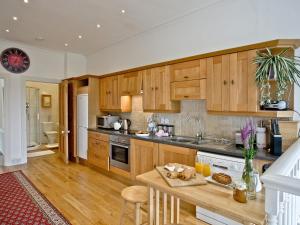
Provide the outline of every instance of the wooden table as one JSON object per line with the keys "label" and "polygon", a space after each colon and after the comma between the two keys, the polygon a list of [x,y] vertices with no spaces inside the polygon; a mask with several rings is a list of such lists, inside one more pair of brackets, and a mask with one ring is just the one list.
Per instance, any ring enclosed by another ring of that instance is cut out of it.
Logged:
{"label": "wooden table", "polygon": [[162,212],[163,210],[162,223],[166,225],[167,219],[167,197],[170,196],[170,217],[171,223],[179,224],[179,220],[180,200],[182,200],[193,205],[201,207],[219,214],[243,224],[252,224],[263,225],[265,220],[265,202],[263,194],[259,193],[256,200],[251,200],[244,204],[235,201],[232,196],[232,190],[224,188],[214,184],[210,184],[199,186],[194,186],[174,188],[170,187],[156,170],[151,171],[137,176],[137,180],[148,185],[148,224],[151,225],[155,224],[159,225],[161,221],[159,217],[160,208],[160,193],[163,200]]}

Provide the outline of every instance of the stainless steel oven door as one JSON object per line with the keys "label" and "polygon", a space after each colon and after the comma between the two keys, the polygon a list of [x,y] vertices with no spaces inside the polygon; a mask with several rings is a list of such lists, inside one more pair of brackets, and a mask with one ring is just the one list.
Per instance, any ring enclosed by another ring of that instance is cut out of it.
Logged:
{"label": "stainless steel oven door", "polygon": [[110,163],[111,165],[127,171],[130,171],[130,149],[128,145],[123,145],[118,143],[112,142],[110,144]]}

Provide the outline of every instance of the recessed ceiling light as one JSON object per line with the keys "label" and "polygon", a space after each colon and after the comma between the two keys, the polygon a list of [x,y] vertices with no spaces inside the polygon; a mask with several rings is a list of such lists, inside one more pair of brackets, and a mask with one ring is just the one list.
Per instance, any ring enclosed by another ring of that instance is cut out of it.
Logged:
{"label": "recessed ceiling light", "polygon": [[29,1],[28,0],[24,0],[24,3],[28,3]]}
{"label": "recessed ceiling light", "polygon": [[64,46],[67,47],[68,47],[68,43],[65,43]]}
{"label": "recessed ceiling light", "polygon": [[11,31],[8,29],[4,30],[8,33]]}
{"label": "recessed ceiling light", "polygon": [[122,12],[120,13],[125,14],[126,11],[124,9],[120,11]]}
{"label": "recessed ceiling light", "polygon": [[17,21],[18,19],[15,15],[13,18],[14,21]]}
{"label": "recessed ceiling light", "polygon": [[43,37],[39,36],[34,39],[37,41],[41,41],[45,40]]}
{"label": "recessed ceiling light", "polygon": [[78,35],[78,38],[81,39],[82,39],[82,35]]}
{"label": "recessed ceiling light", "polygon": [[97,24],[96,27],[99,28],[102,26],[99,24]]}

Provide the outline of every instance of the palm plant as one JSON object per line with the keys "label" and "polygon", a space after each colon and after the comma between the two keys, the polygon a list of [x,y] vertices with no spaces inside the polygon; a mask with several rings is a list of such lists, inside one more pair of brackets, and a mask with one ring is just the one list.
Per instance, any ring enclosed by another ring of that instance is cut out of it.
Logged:
{"label": "palm plant", "polygon": [[256,72],[256,82],[261,91],[261,100],[260,104],[262,105],[267,104],[271,102],[270,91],[270,80],[276,80],[276,96],[278,101],[282,100],[283,96],[287,90],[288,86],[295,83],[299,86],[300,72],[298,68],[297,68],[300,64],[299,57],[296,56],[292,57],[286,57],[285,54],[290,48],[283,49],[279,54],[273,54],[270,49],[267,48],[266,51],[258,51],[254,61],[258,66]]}

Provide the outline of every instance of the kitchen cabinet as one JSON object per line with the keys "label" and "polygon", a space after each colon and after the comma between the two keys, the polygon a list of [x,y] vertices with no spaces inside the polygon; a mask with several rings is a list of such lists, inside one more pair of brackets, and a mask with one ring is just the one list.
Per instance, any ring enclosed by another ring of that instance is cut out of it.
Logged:
{"label": "kitchen cabinet", "polygon": [[141,81],[141,77],[137,71],[135,72],[128,73],[120,75],[119,76],[119,88],[120,94],[121,96],[125,96],[129,95],[130,96],[135,95],[139,95],[140,94],[142,82]]}
{"label": "kitchen cabinet", "polygon": [[125,97],[123,102],[121,101],[122,97],[120,96],[119,87],[120,86],[119,81],[119,76],[117,75],[116,75],[100,79],[100,110],[102,111],[117,112],[130,112],[131,110],[131,98]]}
{"label": "kitchen cabinet", "polygon": [[207,65],[206,59],[201,59],[199,60],[195,60],[171,65],[170,67],[171,79],[172,83],[171,84],[171,100],[197,99],[206,99],[206,84],[207,68],[206,63]]}
{"label": "kitchen cabinet", "polygon": [[135,139],[131,139],[131,176],[134,180],[136,176],[143,173],[150,171],[154,169],[158,163],[158,144],[153,142],[139,140]]}
{"label": "kitchen cabinet", "polygon": [[180,112],[180,102],[171,101],[170,94],[170,66],[164,66],[160,67],[153,68],[149,70],[145,70],[140,72],[143,78],[143,107],[144,111],[149,112],[176,112]]}
{"label": "kitchen cabinet", "polygon": [[212,57],[207,59],[207,107],[208,111],[233,112],[256,112],[258,109],[258,92],[255,81],[255,73],[256,67],[252,61],[255,56],[255,50],[252,50],[241,52]]}
{"label": "kitchen cabinet", "polygon": [[165,165],[169,163],[178,163],[190,166],[194,166],[195,162],[195,158],[197,151],[194,149],[187,148],[163,144],[159,144],[158,164],[161,166]]}
{"label": "kitchen cabinet", "polygon": [[189,81],[173,82],[171,84],[171,100],[175,100],[192,99],[206,99],[206,79],[203,79],[199,80],[193,80]]}
{"label": "kitchen cabinet", "polygon": [[88,161],[91,165],[104,169],[108,171],[109,169],[109,136],[105,134],[102,134],[93,132],[89,132],[88,135]]}

